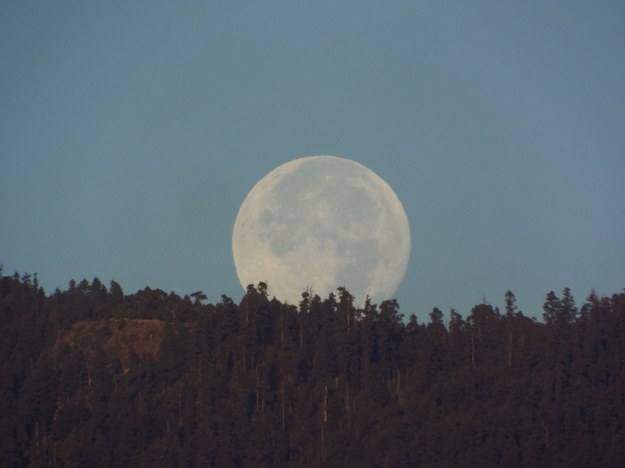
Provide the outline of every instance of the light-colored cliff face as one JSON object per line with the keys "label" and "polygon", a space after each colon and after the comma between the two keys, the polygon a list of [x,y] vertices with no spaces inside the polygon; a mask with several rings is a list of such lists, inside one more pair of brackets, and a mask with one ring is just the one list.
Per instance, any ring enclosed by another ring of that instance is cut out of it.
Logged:
{"label": "light-colored cliff face", "polygon": [[51,357],[55,363],[62,367],[65,356],[71,353],[80,352],[88,366],[102,353],[121,363],[123,367],[124,373],[128,372],[132,353],[139,358],[146,356],[156,358],[160,348],[164,331],[169,324],[159,320],[135,319],[110,319],[101,321],[83,321],[74,323],[69,330],[60,333],[50,352]]}

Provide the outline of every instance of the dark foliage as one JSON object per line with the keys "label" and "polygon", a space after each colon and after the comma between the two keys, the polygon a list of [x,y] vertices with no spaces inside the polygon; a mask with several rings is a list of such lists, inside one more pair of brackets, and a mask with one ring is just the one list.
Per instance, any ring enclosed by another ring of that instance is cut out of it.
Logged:
{"label": "dark foliage", "polygon": [[592,294],[578,310],[568,288],[561,298],[551,291],[546,298],[543,323],[527,317],[517,309],[513,293],[506,293],[504,314],[487,304],[479,304],[465,317],[453,310],[448,319],[436,308],[429,323],[419,324],[414,316],[405,322],[395,300],[358,308],[344,287],[326,299],[304,293],[300,304],[293,306],[268,298],[266,285],[250,286],[239,305],[224,295],[217,304],[208,304],[201,290],[186,298],[147,288],[129,296],[113,281],[108,289],[97,279],[70,284],[69,289],[46,296],[34,277],[14,275],[0,278],[0,466],[542,466],[625,466],[625,293],[603,298]]}

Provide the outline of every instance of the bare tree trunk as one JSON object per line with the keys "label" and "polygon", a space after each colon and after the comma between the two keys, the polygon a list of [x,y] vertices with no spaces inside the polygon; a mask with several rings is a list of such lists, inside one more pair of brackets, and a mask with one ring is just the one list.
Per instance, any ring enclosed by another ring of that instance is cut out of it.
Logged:
{"label": "bare tree trunk", "polygon": [[325,387],[323,401],[322,419],[321,424],[321,444],[320,457],[321,457],[320,461],[323,462],[325,461],[325,427],[328,420],[328,412],[327,408],[328,400],[328,386],[326,385]]}
{"label": "bare tree trunk", "polygon": [[286,427],[285,403],[285,392],[284,383],[282,383],[281,386],[281,414],[282,430],[285,431]]}
{"label": "bare tree trunk", "polygon": [[351,304],[348,303],[347,312],[347,331],[349,337],[351,330]]}
{"label": "bare tree trunk", "polygon": [[182,395],[180,392],[179,396],[178,405],[178,426],[179,428],[182,427],[183,423],[182,412]]}
{"label": "bare tree trunk", "polygon": [[476,363],[475,343],[475,337],[472,331],[471,336],[471,361],[472,367],[475,367]]}
{"label": "bare tree trunk", "polygon": [[259,378],[258,371],[257,367],[255,367],[255,371],[256,397],[256,413],[260,412],[260,391]]}
{"label": "bare tree trunk", "polygon": [[281,304],[280,308],[281,322],[280,320],[281,336],[281,346],[283,349],[284,345],[284,317],[283,308]]}
{"label": "bare tree trunk", "polygon": [[512,344],[513,340],[512,336],[512,332],[510,331],[508,335],[508,351],[507,360],[508,368],[512,368],[512,348],[513,348]]}
{"label": "bare tree trunk", "polygon": [[328,420],[328,408],[327,410],[328,402],[328,387],[329,386],[325,385],[324,397],[323,404],[323,421],[325,424]]}

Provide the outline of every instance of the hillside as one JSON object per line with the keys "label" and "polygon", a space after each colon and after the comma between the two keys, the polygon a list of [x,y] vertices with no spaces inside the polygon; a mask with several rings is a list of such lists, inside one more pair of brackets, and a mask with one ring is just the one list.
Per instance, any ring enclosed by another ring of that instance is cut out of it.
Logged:
{"label": "hillside", "polygon": [[131,358],[156,358],[160,349],[165,327],[171,325],[159,320],[137,319],[108,319],[96,321],[81,321],[73,323],[68,329],[60,332],[58,337],[50,348],[50,356],[55,364],[60,366],[65,362],[66,356],[80,353],[89,367],[94,366],[98,357],[102,354],[113,357],[121,363],[124,373],[127,373],[131,364]]}
{"label": "hillside", "polygon": [[16,275],[0,279],[0,325],[5,335],[0,345],[0,445],[0,466],[483,466],[622,466],[625,459],[625,293],[600,298],[592,294],[578,308],[569,289],[547,295],[542,323],[529,318],[516,308],[514,295],[507,293],[505,311],[478,303],[466,316],[453,310],[447,318],[435,308],[428,323],[418,323],[414,316],[404,319],[395,300],[357,308],[344,288],[324,299],[304,294],[297,307],[268,299],[265,285],[251,286],[238,305],[225,295],[217,304],[205,304],[199,291],[191,298],[148,288],[126,296],[115,281],[106,289],[99,281],[72,283],[68,290],[46,295],[37,285],[36,277]]}

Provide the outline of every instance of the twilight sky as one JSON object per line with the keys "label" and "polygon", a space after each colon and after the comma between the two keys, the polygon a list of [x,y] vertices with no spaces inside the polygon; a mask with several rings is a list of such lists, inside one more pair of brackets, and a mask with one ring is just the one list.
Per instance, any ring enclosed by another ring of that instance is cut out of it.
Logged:
{"label": "twilight sky", "polygon": [[625,1],[428,2],[308,1],[253,2],[206,1],[6,2],[0,3],[0,258],[5,274],[36,272],[47,293],[81,278],[118,281],[128,294],[146,286],[186,294],[202,289],[214,303],[225,293],[238,302],[242,295],[232,260],[231,235],[238,208],[253,185],[274,167],[300,156],[330,154],[352,159],[370,168],[391,185],[404,205],[412,230],[412,252],[407,274],[396,295],[404,314],[415,313],[423,321],[435,305],[447,314],[453,306],[465,317],[482,298],[501,308],[505,291],[512,289],[524,314],[540,316],[546,292],[569,286],[580,306],[591,289],[608,294],[623,290],[625,280]]}

